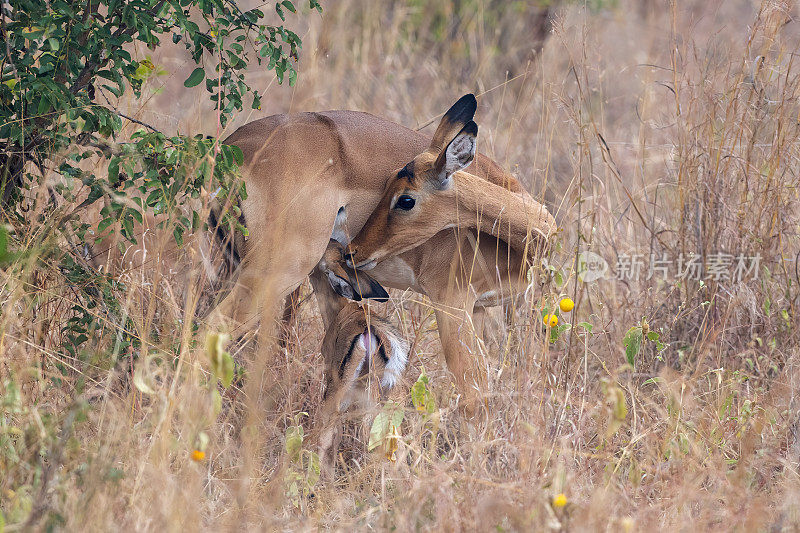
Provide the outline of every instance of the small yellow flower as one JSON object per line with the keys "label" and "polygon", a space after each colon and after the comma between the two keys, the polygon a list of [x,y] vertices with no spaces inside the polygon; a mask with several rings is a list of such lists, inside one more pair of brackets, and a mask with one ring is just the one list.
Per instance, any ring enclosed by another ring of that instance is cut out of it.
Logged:
{"label": "small yellow flower", "polygon": [[567,503],[567,498],[564,493],[560,493],[553,497],[552,503],[553,507],[559,509],[565,507]]}
{"label": "small yellow flower", "polygon": [[543,323],[547,326],[550,325],[548,326],[552,328],[558,325],[558,318],[556,315],[548,314],[550,315],[546,315],[543,319]]}
{"label": "small yellow flower", "polygon": [[573,309],[575,304],[573,300],[569,298],[564,298],[560,300],[559,306],[562,312],[569,312]]}
{"label": "small yellow flower", "polygon": [[191,456],[192,460],[196,462],[200,462],[204,460],[205,458],[205,452],[200,450],[196,449],[192,451]]}

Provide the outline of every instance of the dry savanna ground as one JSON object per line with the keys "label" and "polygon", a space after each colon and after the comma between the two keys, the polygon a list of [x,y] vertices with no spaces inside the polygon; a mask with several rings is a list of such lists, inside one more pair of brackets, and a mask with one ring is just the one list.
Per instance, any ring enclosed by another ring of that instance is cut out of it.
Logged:
{"label": "dry savanna ground", "polygon": [[[2,271],[0,333],[0,531],[61,527],[72,530],[312,529],[486,530],[800,530],[800,402],[798,188],[800,177],[800,9],[790,0],[594,0],[585,2],[409,1],[330,0],[321,15],[306,13],[295,20],[304,42],[296,87],[278,86],[270,72],[251,71],[252,84],[266,90],[261,109],[240,114],[237,124],[278,112],[342,108],[368,111],[413,128],[422,127],[467,91],[478,95],[479,149],[513,172],[556,216],[560,230],[545,270],[508,320],[495,311],[475,357],[489,375],[482,411],[471,420],[460,411],[451,376],[444,367],[431,304],[417,294],[401,293],[371,309],[394,320],[413,345],[401,408],[403,422],[370,453],[360,423],[349,424],[335,480],[318,481],[306,437],[322,396],[321,321],[307,287],[286,349],[237,350],[237,377],[227,390],[213,377],[204,335],[182,319],[185,306],[168,272],[125,273],[121,299],[127,327],[103,321],[78,353],[65,348],[74,305],[87,305],[46,259]],[[191,61],[169,47],[148,53],[164,73],[149,80],[147,98],[120,102],[128,114],[167,132],[216,134],[216,116],[201,89],[183,89]],[[28,228],[14,228],[20,243],[52,247],[34,201]],[[542,314],[567,295],[577,303],[551,330],[542,326]],[[580,262],[598,268],[578,275]],[[122,339],[139,338],[136,350]]]}

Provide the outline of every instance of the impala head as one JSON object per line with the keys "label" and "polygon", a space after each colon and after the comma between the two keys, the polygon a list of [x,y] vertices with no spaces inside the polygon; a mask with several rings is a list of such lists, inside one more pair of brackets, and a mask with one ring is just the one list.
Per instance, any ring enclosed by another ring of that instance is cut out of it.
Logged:
{"label": "impala head", "polygon": [[389,296],[385,289],[376,281],[364,272],[358,271],[346,265],[343,259],[344,248],[338,241],[331,240],[319,265],[322,270],[327,276],[331,286],[337,294],[350,300],[359,301],[363,299],[374,299],[381,302],[387,301]]}
{"label": "impala head", "polygon": [[427,150],[420,154],[398,171],[388,183],[382,199],[362,230],[350,244],[350,263],[367,270],[384,257],[401,253],[418,245],[452,224],[449,214],[441,209],[442,199],[453,196],[452,186],[453,174],[467,167],[475,157],[478,126],[473,120],[477,105],[475,95],[467,94],[458,100],[444,115]]}

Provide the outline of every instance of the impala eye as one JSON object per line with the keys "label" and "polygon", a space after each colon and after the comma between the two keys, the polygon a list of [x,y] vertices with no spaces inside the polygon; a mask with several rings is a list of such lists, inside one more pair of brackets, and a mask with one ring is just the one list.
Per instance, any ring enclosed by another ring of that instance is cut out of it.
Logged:
{"label": "impala eye", "polygon": [[396,208],[407,211],[413,209],[416,202],[414,198],[408,195],[403,195],[399,196],[395,205],[395,209]]}

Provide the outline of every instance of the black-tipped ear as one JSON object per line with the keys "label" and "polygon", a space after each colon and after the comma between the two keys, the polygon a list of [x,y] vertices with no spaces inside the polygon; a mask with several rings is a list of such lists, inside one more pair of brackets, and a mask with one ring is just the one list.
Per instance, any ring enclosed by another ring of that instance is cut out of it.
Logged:
{"label": "black-tipped ear", "polygon": [[350,282],[336,275],[332,271],[327,271],[329,282],[333,290],[339,295],[345,298],[355,301],[359,301],[363,298],[354,289]]}
{"label": "black-tipped ear", "polygon": [[447,119],[452,122],[458,124],[464,124],[472,120],[473,120],[477,107],[477,100],[474,94],[470,93],[461,97],[445,114],[443,118]]}
{"label": "black-tipped ear", "polygon": [[477,137],[478,131],[478,125],[474,121],[470,120],[464,127],[458,135],[465,134],[470,135],[473,137]]}
{"label": "black-tipped ear", "polygon": [[[332,270],[326,271],[330,285],[337,294],[345,298],[355,301],[360,301],[363,299],[372,299],[382,302],[388,301],[389,296],[386,290],[375,280],[367,274],[339,264],[338,275]],[[346,275],[348,279],[341,277]]]}
{"label": "black-tipped ear", "polygon": [[477,101],[474,95],[470,93],[463,96],[444,114],[434,135],[429,149],[435,153],[439,153],[469,122],[473,120],[477,107]]}

